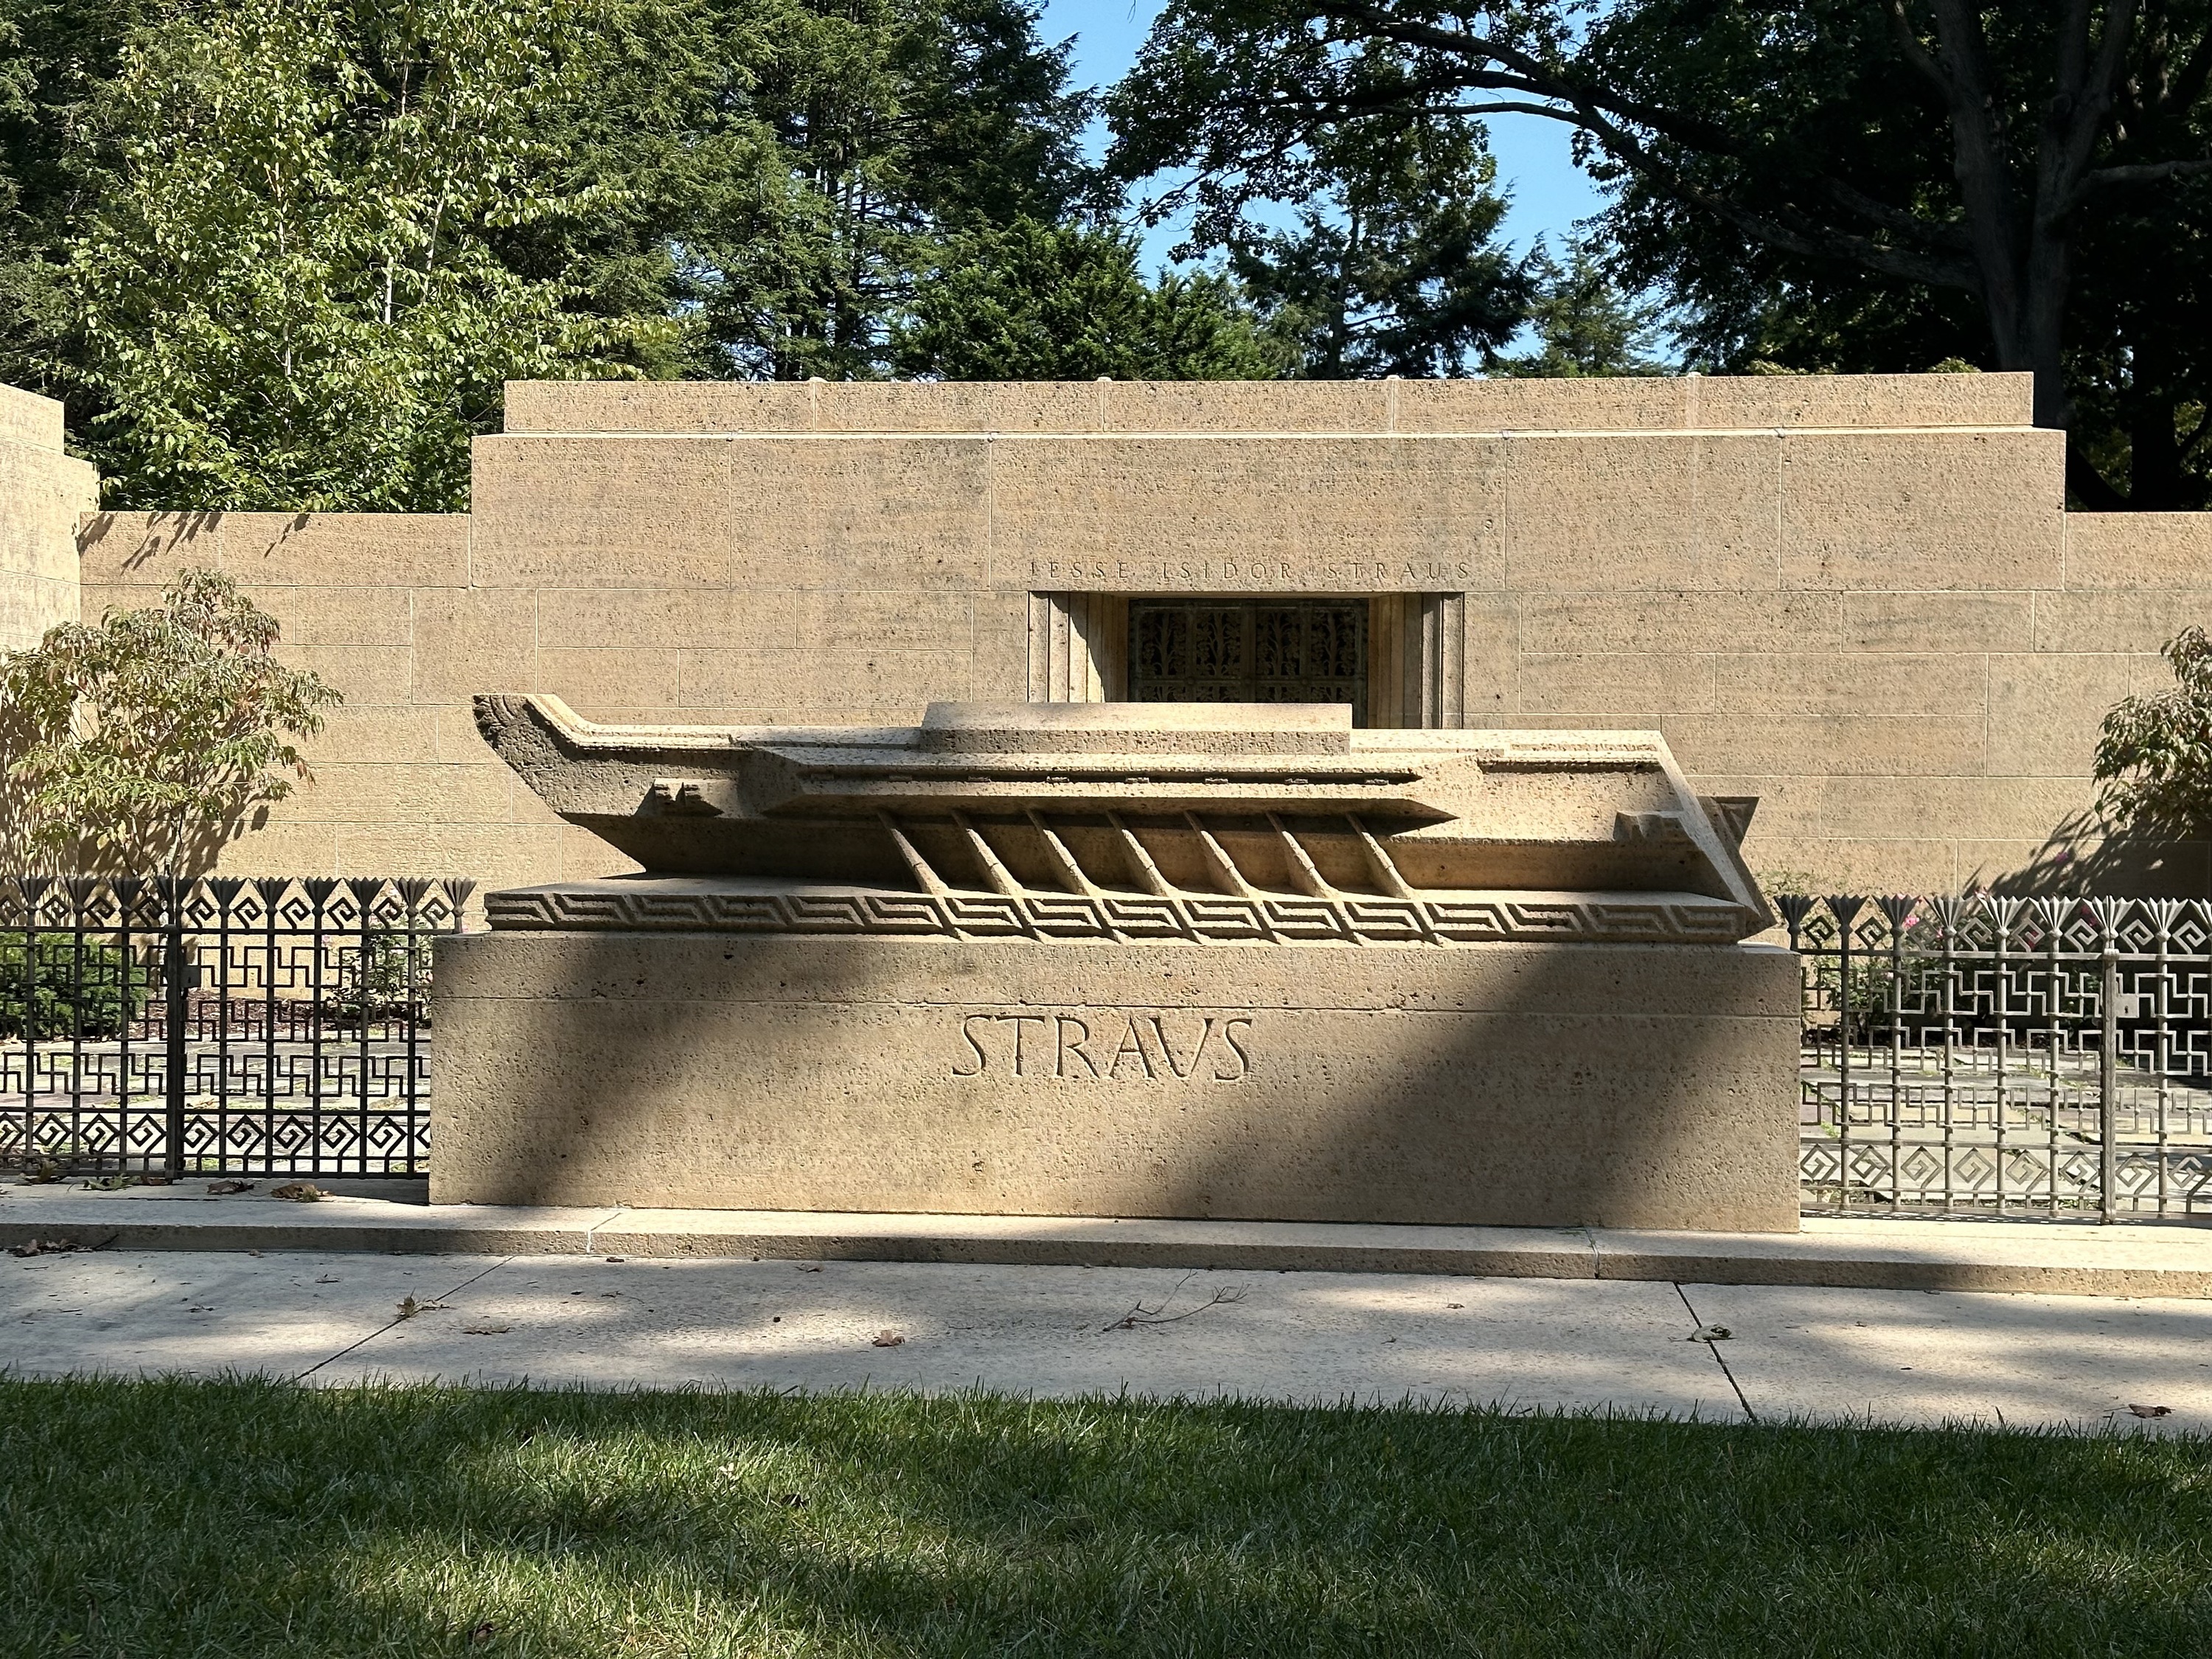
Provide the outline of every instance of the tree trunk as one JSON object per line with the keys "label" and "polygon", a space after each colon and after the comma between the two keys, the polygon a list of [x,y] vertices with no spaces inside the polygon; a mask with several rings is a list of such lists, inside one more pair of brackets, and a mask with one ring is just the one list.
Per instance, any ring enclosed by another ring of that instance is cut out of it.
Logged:
{"label": "tree trunk", "polygon": [[2140,510],[2178,510],[2185,506],[2180,445],[2178,438],[2174,398],[2168,393],[2142,387],[2140,382],[2143,356],[2140,352],[2133,354],[2138,378],[2135,404],[2129,423],[2130,447],[2129,506]]}

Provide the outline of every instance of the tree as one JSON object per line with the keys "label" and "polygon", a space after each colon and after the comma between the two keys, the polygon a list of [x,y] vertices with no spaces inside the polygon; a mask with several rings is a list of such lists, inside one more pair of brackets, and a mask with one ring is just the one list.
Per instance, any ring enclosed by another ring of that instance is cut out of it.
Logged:
{"label": "tree", "polygon": [[2200,833],[2212,825],[2212,641],[2202,628],[2191,627],[2166,643],[2161,651],[2175,676],[2176,686],[2162,693],[2126,698],[2106,717],[2100,732],[2092,769],[2100,784],[2099,812],[2114,829],[2145,827],[2168,832]]}
{"label": "tree", "polygon": [[983,229],[953,237],[921,281],[896,337],[892,360],[902,372],[961,380],[1215,379],[1266,378],[1280,362],[1230,281],[1216,274],[1165,275],[1156,286],[1144,282],[1133,240],[1114,232],[1023,219],[1003,229]]}
{"label": "tree", "polygon": [[1089,115],[1089,98],[1067,88],[1067,46],[1046,47],[1036,36],[1037,8],[1018,0],[777,0],[774,11],[753,22],[761,40],[757,57],[744,64],[731,102],[765,137],[775,164],[760,167],[747,190],[720,191],[716,210],[672,227],[705,351],[698,373],[763,378],[876,376],[890,371],[891,337],[923,272],[942,269],[949,240],[1033,220],[1063,224],[1102,204],[1097,173],[1083,162],[1076,138]]}
{"label": "tree", "polygon": [[1232,269],[1292,356],[1294,374],[1313,378],[1447,375],[1467,372],[1510,337],[1522,321],[1528,295],[1527,277],[1495,238],[1507,204],[1494,190],[1495,163],[1480,146],[1479,132],[1463,124],[1395,121],[1376,118],[1317,131],[1308,139],[1309,167],[1298,184],[1294,229],[1270,229],[1241,214],[1226,233]]}
{"label": "tree", "polygon": [[589,19],[569,0],[523,0],[496,9],[463,0],[194,0],[129,39],[117,76],[97,90],[89,118],[100,140],[99,207],[70,251],[65,280],[83,340],[82,376],[100,399],[94,451],[124,505],[440,511],[465,501],[468,436],[495,421],[505,378],[621,374],[623,354],[665,325],[647,317],[613,320],[572,313],[568,283],[518,273],[500,258],[499,237],[596,210],[601,188],[549,189],[555,169],[532,111],[588,95]]}
{"label": "tree", "polygon": [[311,774],[292,739],[313,735],[340,695],[312,673],[286,667],[274,657],[279,626],[218,572],[188,568],[165,591],[159,607],[108,613],[97,626],[68,623],[50,629],[39,647],[0,659],[0,861],[16,870],[58,864],[96,872],[192,873],[205,867],[252,811],[283,799]]}
{"label": "tree", "polygon": [[68,239],[90,210],[97,193],[76,162],[84,136],[88,105],[96,89],[117,71],[125,36],[154,9],[152,0],[0,0],[0,381],[69,400],[73,426],[88,405],[85,389],[65,372],[71,362],[70,304],[60,282]]}
{"label": "tree", "polygon": [[[2110,0],[1972,7],[1961,0],[1796,0],[1760,7],[1734,0],[1626,0],[1595,13],[1563,0],[1462,5],[1442,0],[1171,0],[1133,74],[1109,98],[1116,169],[1128,176],[1194,165],[1201,210],[1218,212],[1281,176],[1318,130],[1376,112],[1436,120],[1518,111],[1566,123],[1594,172],[1614,186],[1624,250],[1672,281],[1686,303],[1733,287],[1786,308],[1808,286],[1827,310],[1820,331],[1838,336],[1850,308],[1817,297],[1833,281],[1869,307],[1877,290],[1913,296],[1893,311],[1959,307],[1973,319],[1979,350],[1984,366],[2033,374],[2037,422],[2061,428],[2098,415],[2088,365],[2097,358],[2164,379],[2116,331],[2125,307],[2084,312],[2083,255],[2098,249],[2104,282],[2125,288],[2148,317],[2169,312],[2155,291],[2178,252],[2171,220],[2201,216],[2212,162],[2207,143],[2212,11],[2202,0]],[[2122,490],[2097,465],[2094,432],[2075,431],[2069,475],[2081,499],[2117,505]],[[2176,419],[2205,402],[2202,368],[2183,374]],[[1721,266],[1729,250],[1753,266],[1752,282],[1729,284]]]}
{"label": "tree", "polygon": [[1613,279],[1593,246],[1584,239],[1570,242],[1567,263],[1562,267],[1540,238],[1527,263],[1527,274],[1535,293],[1528,310],[1528,324],[1535,337],[1535,350],[1493,358],[1489,372],[1506,377],[1553,378],[1659,374],[1669,372],[1672,366],[1656,356],[1662,331],[1656,305],[1627,295]]}

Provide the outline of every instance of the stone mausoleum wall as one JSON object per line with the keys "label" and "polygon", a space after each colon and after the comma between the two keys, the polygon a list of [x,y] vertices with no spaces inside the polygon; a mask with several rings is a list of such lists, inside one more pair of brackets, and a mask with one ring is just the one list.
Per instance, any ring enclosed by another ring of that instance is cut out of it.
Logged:
{"label": "stone mausoleum wall", "polygon": [[929,700],[1111,696],[1118,646],[1096,622],[1119,596],[1195,592],[1389,594],[1405,723],[1659,728],[1702,790],[1765,798],[1746,849],[1753,866],[1852,890],[1948,890],[2037,871],[2046,885],[2203,894],[2212,884],[2204,846],[2102,852],[2083,833],[2094,732],[2112,701],[2164,682],[2159,642],[2212,611],[2212,514],[2080,516],[2063,511],[2062,435],[2031,428],[2025,376],[1296,384],[863,385],[524,384],[509,387],[506,431],[477,441],[471,516],[100,515],[82,532],[84,611],[143,602],[182,563],[218,563],[283,620],[288,653],[339,684],[349,701],[313,750],[319,781],[228,856],[238,871],[468,873],[491,885],[607,873],[607,849],[559,823],[477,737],[467,701],[478,690],[545,690],[600,721],[913,723]]}
{"label": "stone mausoleum wall", "polygon": [[97,507],[97,479],[93,466],[64,453],[64,410],[60,403],[0,385],[0,653],[33,644],[54,623],[77,619],[79,601],[78,562],[72,537],[82,516]]}

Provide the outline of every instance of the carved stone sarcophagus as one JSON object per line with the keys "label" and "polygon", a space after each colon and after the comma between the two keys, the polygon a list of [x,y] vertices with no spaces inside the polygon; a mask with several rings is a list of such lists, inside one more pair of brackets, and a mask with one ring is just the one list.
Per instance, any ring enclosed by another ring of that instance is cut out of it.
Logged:
{"label": "carved stone sarcophagus", "polygon": [[645,866],[646,879],[568,884],[494,894],[488,907],[494,928],[619,927],[939,933],[950,936],[1449,943],[1521,939],[1734,944],[1773,921],[1737,849],[1753,802],[1695,798],[1656,733],[1354,730],[1344,705],[933,705],[918,728],[687,728],[593,726],[550,697],[481,696],[478,721],[492,747],[559,813]]}
{"label": "carved stone sarcophagus", "polygon": [[491,893],[489,932],[440,941],[431,1187],[439,1200],[1773,1230],[1795,1227],[1798,984],[1793,956],[1743,942],[1771,921],[1738,848],[1753,803],[1698,799],[1656,733],[1354,730],[1342,705],[933,705],[917,727],[725,729],[596,726],[550,697],[479,697],[484,736],[552,809],[643,866],[642,873]]}

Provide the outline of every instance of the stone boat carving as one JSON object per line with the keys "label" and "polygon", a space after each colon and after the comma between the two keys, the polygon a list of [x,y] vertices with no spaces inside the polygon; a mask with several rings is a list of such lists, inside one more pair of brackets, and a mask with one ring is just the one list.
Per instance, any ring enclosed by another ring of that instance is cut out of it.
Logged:
{"label": "stone boat carving", "polygon": [[491,694],[476,699],[478,724],[490,744],[555,811],[644,866],[645,874],[493,893],[487,908],[494,928],[680,930],[1259,942],[1449,944],[1513,940],[1735,944],[1773,921],[1739,849],[1755,799],[1696,797],[1656,732],[1353,730],[1346,706],[1329,704],[932,704],[916,728],[624,726],[589,723],[553,696]]}

